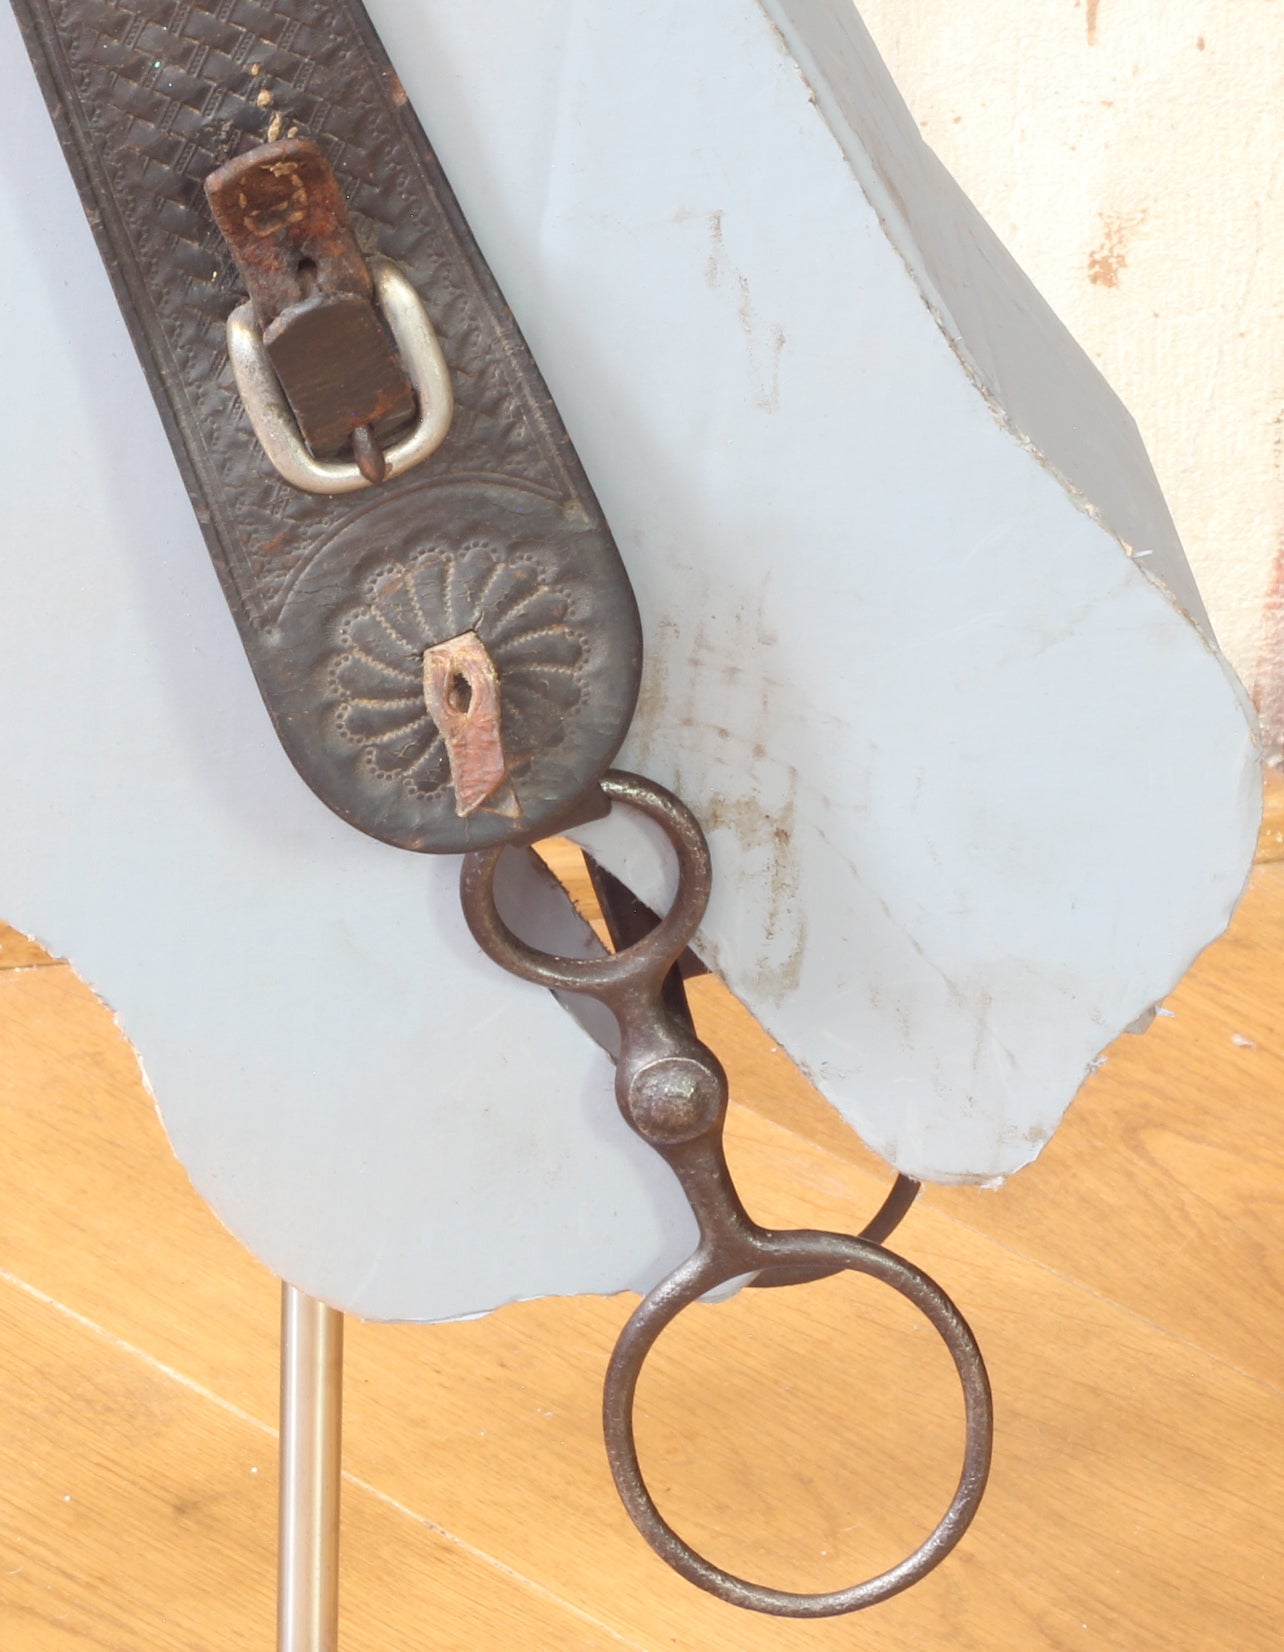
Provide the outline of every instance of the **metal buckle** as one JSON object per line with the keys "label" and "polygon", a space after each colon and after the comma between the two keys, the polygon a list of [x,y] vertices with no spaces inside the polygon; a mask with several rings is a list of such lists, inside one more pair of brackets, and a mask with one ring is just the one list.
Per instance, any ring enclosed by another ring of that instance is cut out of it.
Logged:
{"label": "metal buckle", "polygon": [[[304,491],[332,495],[355,492],[373,485],[355,462],[317,460],[308,449],[263,344],[249,300],[232,312],[227,323],[228,350],[238,389],[256,435],[270,461],[286,482]],[[418,418],[410,431],[382,452],[389,481],[425,460],[441,445],[450,428],[454,405],[449,371],[436,334],[419,295],[404,274],[386,258],[369,259],[376,301],[392,334],[418,402]]]}

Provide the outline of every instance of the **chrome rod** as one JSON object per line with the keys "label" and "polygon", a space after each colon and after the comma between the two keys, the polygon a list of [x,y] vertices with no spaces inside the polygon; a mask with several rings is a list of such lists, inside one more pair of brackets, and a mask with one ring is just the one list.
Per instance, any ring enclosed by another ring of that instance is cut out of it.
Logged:
{"label": "chrome rod", "polygon": [[343,1315],[285,1282],[282,1291],[278,1573],[278,1652],[337,1652],[343,1342]]}

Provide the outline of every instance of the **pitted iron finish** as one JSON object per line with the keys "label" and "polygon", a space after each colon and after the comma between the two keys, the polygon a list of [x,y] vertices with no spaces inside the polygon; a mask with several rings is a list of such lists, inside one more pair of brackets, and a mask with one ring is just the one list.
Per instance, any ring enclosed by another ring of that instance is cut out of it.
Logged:
{"label": "pitted iron finish", "polygon": [[632,1128],[652,1145],[676,1146],[706,1133],[716,1125],[726,1105],[727,1089],[725,1077],[705,1060],[684,1053],[657,1057],[636,1069],[628,1081],[622,1109]]}
{"label": "pitted iron finish", "polygon": [[[706,840],[692,813],[666,790],[637,776],[612,772],[601,783],[607,798],[638,810],[665,829],[677,860],[678,886],[673,906],[648,932],[641,932],[638,903],[620,905],[622,950],[601,958],[568,960],[540,952],[513,934],[495,907],[493,885],[501,848],[467,855],[461,875],[461,899],[469,928],[484,951],[510,972],[551,989],[589,994],[610,1007],[621,1033],[615,1087],[623,1117],[674,1170],[696,1217],[700,1238],[695,1253],[649,1293],[623,1329],[608,1368],[604,1397],[604,1430],[613,1476],[630,1516],[655,1552],[689,1581],[735,1605],[780,1616],[817,1618],[857,1611],[902,1591],[931,1571],[956,1546],[977,1511],[988,1477],[992,1440],[992,1402],[984,1363],[969,1326],[942,1289],[923,1272],[880,1244],[911,1204],[918,1185],[902,1176],[863,1235],[765,1230],[750,1218],[732,1181],[722,1142],[728,1087],[722,1066],[693,1030],[675,967],[694,938],[709,898],[711,869]],[[964,1465],[946,1514],[922,1544],[898,1566],[847,1589],[815,1594],[792,1593],[739,1578],[704,1558],[666,1523],[649,1492],[638,1460],[633,1418],[639,1372],[660,1334],[678,1313],[721,1285],[751,1274],[763,1285],[801,1283],[842,1271],[862,1273],[893,1288],[923,1313],[948,1347],[962,1386],[966,1424]]]}

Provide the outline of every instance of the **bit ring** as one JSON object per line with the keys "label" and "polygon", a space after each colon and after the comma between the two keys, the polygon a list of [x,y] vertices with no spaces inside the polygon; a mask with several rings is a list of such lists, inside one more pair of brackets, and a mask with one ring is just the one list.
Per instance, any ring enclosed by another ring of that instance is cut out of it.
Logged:
{"label": "bit ring", "polygon": [[[863,1239],[834,1233],[810,1232],[771,1233],[760,1229],[747,1238],[747,1249],[733,1257],[697,1253],[652,1290],[629,1319],[612,1355],[605,1383],[603,1416],[608,1456],[619,1495],[642,1536],[666,1563],[693,1584],[736,1606],[784,1617],[811,1619],[851,1613],[887,1599],[919,1581],[948,1555],[967,1530],[983,1497],[991,1459],[993,1428],[992,1397],[984,1362],[970,1326],[940,1286],[903,1258]],[[637,1384],[645,1361],[662,1332],[684,1308],[751,1265],[770,1266],[773,1262],[794,1268],[857,1272],[882,1281],[915,1305],[936,1329],[951,1355],[962,1386],[966,1424],[965,1464],[946,1514],[921,1545],[897,1565],[861,1583],[830,1592],[797,1593],[750,1582],[713,1564],[679,1536],[661,1515],[646,1484],[638,1457],[633,1421]]]}
{"label": "bit ring", "polygon": [[494,878],[504,846],[470,852],[464,857],[460,889],[463,914],[475,941],[493,960],[516,976],[552,989],[602,996],[638,982],[659,980],[689,945],[703,916],[711,887],[711,861],[704,835],[690,810],[663,787],[642,777],[612,770],[599,783],[607,797],[636,809],[662,827],[675,853],[678,871],[678,890],[672,905],[655,929],[631,946],[600,958],[578,959],[562,957],[536,949],[516,936],[498,913],[494,897]]}

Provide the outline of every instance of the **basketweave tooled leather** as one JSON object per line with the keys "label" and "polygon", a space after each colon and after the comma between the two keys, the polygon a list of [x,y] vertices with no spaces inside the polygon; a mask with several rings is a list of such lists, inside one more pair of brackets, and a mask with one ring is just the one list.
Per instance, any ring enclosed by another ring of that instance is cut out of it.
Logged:
{"label": "basketweave tooled leather", "polygon": [[[642,653],[636,606],[609,530],[548,393],[363,9],[351,0],[205,0],[13,0],[43,88],[271,717],[295,768],[329,806],[361,830],[407,849],[449,853],[538,837],[582,807],[622,740],[635,700]],[[204,177],[232,156],[285,135],[314,139],[339,178],[363,252],[393,259],[423,298],[451,370],[456,408],[448,438],[428,461],[395,480],[340,498],[303,493],[276,476],[251,431],[228,365],[224,323],[245,292],[202,193]],[[445,750],[422,697],[424,650],[473,629],[484,641],[501,679],[503,744],[521,815],[483,808],[460,818]]]}

